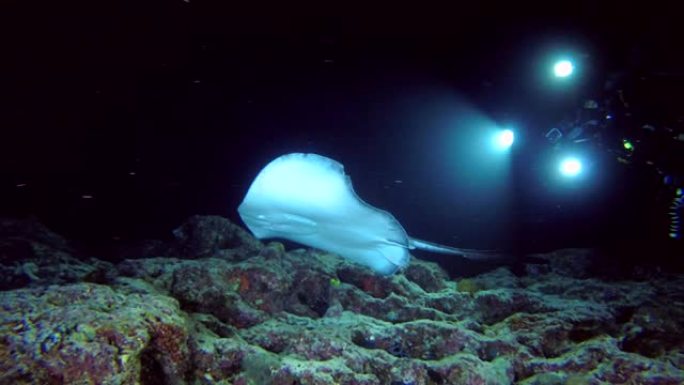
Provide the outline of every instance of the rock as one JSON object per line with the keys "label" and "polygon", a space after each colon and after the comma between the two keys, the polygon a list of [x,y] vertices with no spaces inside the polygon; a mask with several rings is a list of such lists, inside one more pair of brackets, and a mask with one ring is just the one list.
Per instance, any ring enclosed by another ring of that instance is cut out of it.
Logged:
{"label": "rock", "polygon": [[[282,243],[261,244],[222,219],[196,217],[178,240],[190,258],[164,257],[130,259],[119,263],[107,286],[86,283],[2,292],[2,337],[0,341],[0,382],[128,383],[138,376],[140,384],[210,383],[290,385],[297,384],[397,385],[420,384],[557,384],[570,385],[607,383],[684,384],[684,324],[684,276],[655,276],[647,281],[605,281],[589,275],[592,270],[572,263],[572,251],[563,251],[559,260],[526,276],[516,276],[506,267],[466,279],[451,280],[437,264],[414,259],[402,273],[381,277],[367,268],[328,253],[310,249],[286,250]],[[72,346],[81,346],[84,333],[89,344],[76,355]],[[219,239],[232,231],[232,241]],[[106,326],[107,333],[92,333]],[[48,330],[37,338],[37,330]]]}
{"label": "rock", "polygon": [[27,384],[51,383],[148,384],[163,382],[167,384],[184,384],[189,365],[188,325],[175,300],[169,297],[131,294],[126,295],[101,285],[83,283],[70,285],[18,290],[0,293],[3,315],[0,321],[0,333],[3,337],[0,343],[0,383]]}
{"label": "rock", "polygon": [[193,216],[172,232],[176,240],[174,247],[179,256],[187,258],[215,257],[238,261],[243,260],[258,252],[264,246],[245,230],[225,218],[217,216]]}
{"label": "rock", "polygon": [[[547,260],[549,264],[550,271],[559,275],[575,278],[584,278],[588,276],[600,257],[596,251],[592,249],[575,249],[561,249],[548,253],[531,255],[531,257],[536,259]],[[539,268],[538,266],[531,266],[526,269],[532,271]]]}
{"label": "rock", "polygon": [[52,231],[35,218],[22,219],[0,218],[0,239],[16,239],[29,240],[34,243],[40,244],[52,250],[58,250],[69,253],[73,253],[73,249],[65,239]]}
{"label": "rock", "polygon": [[502,267],[479,275],[477,279],[485,289],[501,289],[505,288],[510,289],[514,289],[520,287],[519,279],[507,268]]}
{"label": "rock", "polygon": [[444,283],[448,278],[447,273],[437,265],[433,263],[429,263],[415,258],[412,258],[409,264],[403,273],[410,281],[414,282],[427,292],[438,292],[446,288]]}
{"label": "rock", "polygon": [[100,282],[106,281],[113,268],[110,263],[93,258],[79,258],[75,256],[76,252],[64,239],[33,219],[23,220],[0,219],[0,290],[7,290],[25,287],[32,287],[83,281]]}

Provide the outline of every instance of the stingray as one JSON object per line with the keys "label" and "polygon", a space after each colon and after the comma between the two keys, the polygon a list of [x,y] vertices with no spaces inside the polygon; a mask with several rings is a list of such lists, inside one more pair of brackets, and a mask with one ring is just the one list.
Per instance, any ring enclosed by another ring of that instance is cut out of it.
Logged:
{"label": "stingray", "polygon": [[239,216],[257,239],[279,238],[327,251],[368,267],[380,274],[389,275],[406,266],[410,259],[409,250],[420,249],[441,253],[454,254],[473,259],[491,258],[492,254],[488,252],[457,248],[433,243],[410,237],[395,217],[388,212],[364,202],[354,191],[350,177],[345,174],[343,165],[332,159],[317,154],[293,153],[278,157],[266,165],[255,178],[238,209]]}

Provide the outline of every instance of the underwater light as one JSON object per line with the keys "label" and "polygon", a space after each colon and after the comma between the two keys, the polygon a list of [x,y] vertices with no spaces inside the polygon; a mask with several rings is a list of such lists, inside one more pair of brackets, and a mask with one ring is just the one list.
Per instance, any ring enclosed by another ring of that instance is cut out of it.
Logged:
{"label": "underwater light", "polygon": [[580,173],[582,169],[582,165],[579,159],[575,158],[566,158],[561,162],[559,170],[563,176],[572,177],[576,176]]}
{"label": "underwater light", "polygon": [[634,146],[631,141],[627,140],[628,139],[623,139],[623,145],[624,149],[630,151],[634,150]]}
{"label": "underwater light", "polygon": [[561,60],[556,62],[553,68],[554,75],[560,78],[564,78],[570,76],[574,70],[574,66],[572,62],[568,60]]}
{"label": "underwater light", "polygon": [[503,150],[507,149],[513,145],[514,139],[514,132],[508,128],[497,133],[495,137],[495,144],[497,148]]}

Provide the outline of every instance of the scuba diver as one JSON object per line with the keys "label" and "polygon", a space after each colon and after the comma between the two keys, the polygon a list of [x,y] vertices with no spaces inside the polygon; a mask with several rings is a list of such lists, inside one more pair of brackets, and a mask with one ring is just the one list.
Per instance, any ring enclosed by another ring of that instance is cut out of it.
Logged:
{"label": "scuba diver", "polygon": [[560,122],[553,128],[546,132],[545,137],[556,149],[579,146],[592,146],[608,152],[618,163],[627,167],[644,169],[657,180],[656,201],[660,201],[663,206],[668,205],[667,219],[669,223],[667,235],[672,239],[682,239],[682,220],[684,213],[684,117],[673,114],[673,108],[661,107],[662,103],[658,103],[667,93],[663,91],[664,85],[671,86],[679,81],[684,88],[684,76],[660,73],[643,74],[635,71],[630,73],[624,72],[609,76],[603,87],[603,100],[587,99],[575,112],[573,117]]}

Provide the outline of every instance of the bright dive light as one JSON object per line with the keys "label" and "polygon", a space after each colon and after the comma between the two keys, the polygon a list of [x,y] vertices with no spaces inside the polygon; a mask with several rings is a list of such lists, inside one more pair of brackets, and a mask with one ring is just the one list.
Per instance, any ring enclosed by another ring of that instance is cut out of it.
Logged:
{"label": "bright dive light", "polygon": [[576,158],[567,158],[561,162],[560,169],[561,175],[569,177],[573,177],[579,174],[582,169],[582,165],[580,161]]}
{"label": "bright dive light", "polygon": [[572,74],[574,70],[574,66],[572,62],[568,60],[561,60],[556,63],[553,68],[555,77],[559,77],[564,78],[569,76]]}
{"label": "bright dive light", "polygon": [[506,129],[499,132],[495,138],[495,142],[498,148],[505,149],[510,148],[514,141],[514,135],[513,131],[509,129]]}

